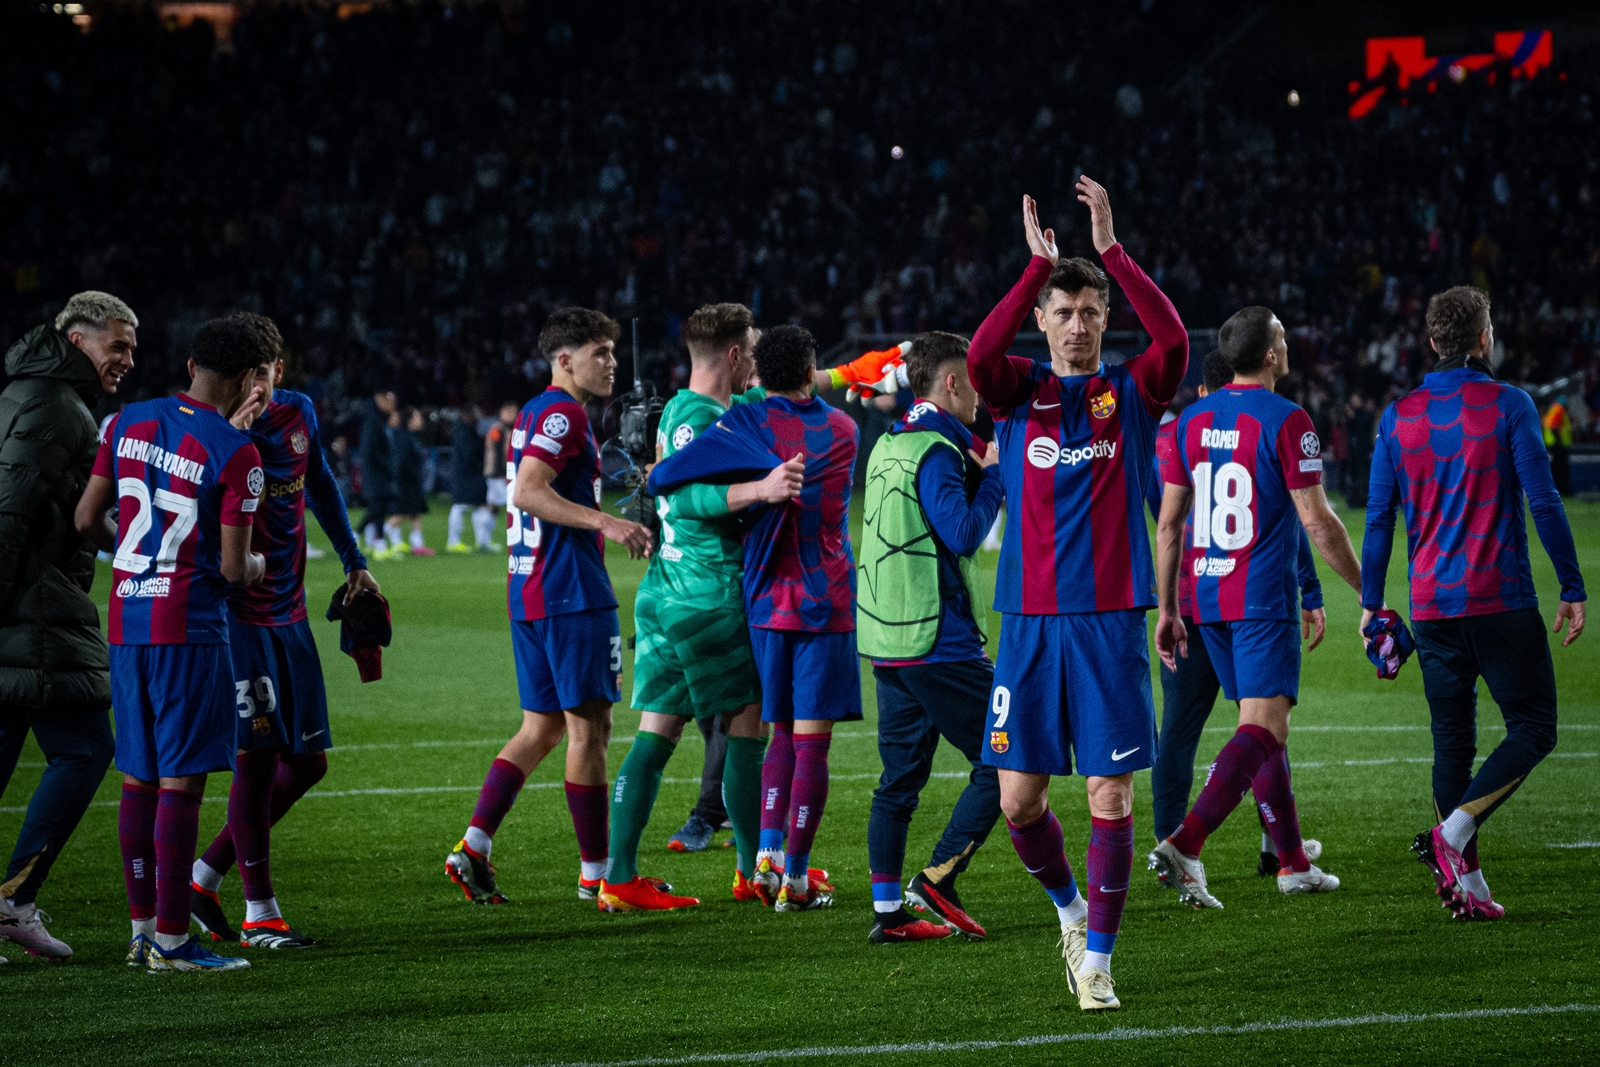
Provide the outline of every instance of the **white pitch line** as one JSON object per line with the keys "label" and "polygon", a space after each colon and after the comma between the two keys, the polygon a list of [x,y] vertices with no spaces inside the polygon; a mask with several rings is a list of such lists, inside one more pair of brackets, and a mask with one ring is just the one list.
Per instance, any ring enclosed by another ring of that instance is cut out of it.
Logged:
{"label": "white pitch line", "polygon": [[1600,1012],[1600,1005],[1569,1004],[1432,1013],[1391,1013],[1316,1019],[1283,1019],[1277,1021],[1231,1025],[1152,1028],[1117,1028],[1101,1031],[1040,1035],[1007,1040],[981,1040],[954,1042],[927,1041],[896,1044],[820,1046],[727,1053],[710,1053],[604,1061],[583,1061],[553,1064],[548,1067],[684,1067],[688,1065],[830,1058],[835,1057],[971,1051],[1033,1047],[1084,1042],[1098,1043],[1193,1037],[1222,1036],[1387,1025],[1405,1025],[1562,1014]]}
{"label": "white pitch line", "polygon": [[1546,847],[1560,849],[1577,849],[1600,848],[1600,841],[1578,841],[1580,842],[1562,843],[1550,843]]}
{"label": "white pitch line", "polygon": [[[451,785],[395,788],[382,787],[346,790],[312,790],[301,799],[365,796],[410,795],[456,792],[478,792],[482,785]],[[1320,761],[1293,762],[1293,769],[1309,769],[1335,767],[1364,767],[1395,764],[1431,764],[1433,757],[1414,757],[1372,760]],[[879,773],[830,775],[831,782],[879,780]],[[1553,753],[1545,758],[1600,758],[1600,752],[1580,752],[1576,753]],[[931,779],[967,779],[970,771],[932,772]],[[544,789],[561,787],[563,781],[549,782],[532,782],[525,784],[524,789]],[[699,784],[700,777],[687,778],[662,778],[661,784]],[[226,792],[203,797],[203,803],[226,803],[228,799]],[[26,806],[0,806],[0,814],[19,814],[28,811]],[[117,807],[121,801],[91,802],[90,807],[109,808]],[[1196,764],[1196,772],[1208,769],[1209,764]]]}

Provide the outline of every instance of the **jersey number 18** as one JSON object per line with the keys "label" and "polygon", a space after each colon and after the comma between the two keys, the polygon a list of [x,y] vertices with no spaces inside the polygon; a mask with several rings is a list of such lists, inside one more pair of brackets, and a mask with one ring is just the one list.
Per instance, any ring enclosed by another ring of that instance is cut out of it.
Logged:
{"label": "jersey number 18", "polygon": [[1214,468],[1210,460],[1196,465],[1192,473],[1195,490],[1194,517],[1194,547],[1201,548],[1215,547],[1230,552],[1247,547],[1254,537],[1253,515],[1250,508],[1253,498],[1253,483],[1249,470],[1239,463],[1230,461]]}

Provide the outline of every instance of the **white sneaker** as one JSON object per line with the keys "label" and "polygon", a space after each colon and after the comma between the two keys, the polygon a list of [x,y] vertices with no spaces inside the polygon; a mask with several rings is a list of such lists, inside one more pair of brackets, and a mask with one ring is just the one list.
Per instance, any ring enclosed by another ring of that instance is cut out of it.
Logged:
{"label": "white sneaker", "polygon": [[1114,992],[1114,982],[1109,973],[1098,968],[1086,968],[1078,979],[1080,1008],[1086,1011],[1096,1011],[1119,1010],[1120,1002]]}
{"label": "white sneaker", "polygon": [[1341,883],[1338,877],[1322,871],[1313,864],[1306,872],[1284,874],[1280,873],[1277,877],[1279,892],[1288,895],[1311,893],[1330,892],[1338,889]]}
{"label": "white sneaker", "polygon": [[1074,995],[1080,995],[1079,983],[1077,975],[1084,963],[1087,938],[1087,916],[1076,922],[1062,922],[1061,927],[1062,939],[1060,945],[1069,987]]}
{"label": "white sneaker", "polygon": [[0,939],[8,939],[35,956],[46,958],[70,958],[73,954],[72,949],[65,943],[51,936],[45,928],[43,923],[51,921],[49,916],[39,910],[35,904],[16,905],[0,897]]}
{"label": "white sneaker", "polygon": [[1148,867],[1166,878],[1167,882],[1178,890],[1180,902],[1198,908],[1211,908],[1222,909],[1224,905],[1207,890],[1204,867],[1198,857],[1186,856],[1177,849],[1170,839],[1165,839],[1148,856]]}

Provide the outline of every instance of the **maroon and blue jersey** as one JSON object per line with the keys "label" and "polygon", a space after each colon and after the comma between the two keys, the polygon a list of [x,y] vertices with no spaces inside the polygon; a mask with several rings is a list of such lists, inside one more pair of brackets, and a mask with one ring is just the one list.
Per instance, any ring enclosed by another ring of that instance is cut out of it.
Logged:
{"label": "maroon and blue jersey", "polygon": [[260,582],[231,589],[228,605],[236,620],[251,626],[286,626],[307,618],[304,590],[306,551],[306,509],[309,504],[347,571],[367,568],[352,531],[343,498],[322,448],[313,401],[303,394],[278,388],[263,413],[255,419],[247,433],[260,456],[266,484],[255,517],[251,548],[265,557],[265,576]]}
{"label": "maroon and blue jersey", "polygon": [[1034,256],[1019,281],[977,330],[967,354],[971,380],[994,415],[1008,514],[996,586],[995,609],[1004,613],[1046,615],[1150,608],[1156,604],[1153,561],[1143,509],[1152,468],[1157,420],[1174,396],[1187,368],[1188,335],[1172,304],[1118,244],[1102,258],[1153,339],[1146,351],[1120,365],[1102,364],[1093,374],[1057,376],[1048,364],[1004,354],[1053,269],[1047,259]]}
{"label": "maroon and blue jersey", "polygon": [[[598,532],[542,522],[508,504],[508,606],[512,621],[534,621],[550,616],[618,606],[604,563],[604,537]],[[563,389],[552,386],[523,406],[512,431],[506,469],[509,501],[514,490],[517,472],[524,457],[535,458],[556,471],[550,486],[567,501],[599,511],[602,486],[598,447],[584,406]]]}
{"label": "maroon and blue jersey", "polygon": [[[1298,526],[1297,572],[1301,597],[1300,608],[1307,611],[1322,608],[1324,603],[1320,581],[1311,547],[1303,525]],[[1175,417],[1159,426],[1156,443],[1155,472],[1148,495],[1152,519],[1159,520],[1164,482],[1161,472],[1166,463],[1175,461],[1177,421]],[[1178,595],[1179,615],[1188,620],[1195,619],[1194,580],[1192,568],[1180,565],[1178,577]],[[1194,521],[1192,505],[1184,531],[1184,545],[1192,541]]]}
{"label": "maroon and blue jersey", "polygon": [[129,404],[108,426],[92,472],[116,483],[118,518],[108,619],[109,642],[120,645],[227,644],[227,583],[220,566],[222,526],[251,527],[265,478],[257,448],[213,407],[183,395]]}
{"label": "maroon and blue jersey", "polygon": [[1173,449],[1161,471],[1165,483],[1193,488],[1194,498],[1181,566],[1192,576],[1195,620],[1204,624],[1249,619],[1296,619],[1300,608],[1298,584],[1301,523],[1290,491],[1321,484],[1321,445],[1305,410],[1259,385],[1229,384],[1186,408],[1177,421]]}
{"label": "maroon and blue jersey", "polygon": [[743,538],[743,585],[748,625],[762,629],[819,633],[854,632],[856,568],[849,534],[849,504],[860,433],[851,417],[816,397],[802,403],[773,395],[761,402],[736,405],[705,433],[654,466],[647,490],[655,496],[694,481],[729,483],[759,477],[797,455],[805,456],[804,484],[799,498],[780,506],[759,505],[750,510]]}
{"label": "maroon and blue jersey", "polygon": [[1376,610],[1382,606],[1397,507],[1404,510],[1408,548],[1412,620],[1435,620],[1502,612],[1537,606],[1522,499],[1525,494],[1540,538],[1555,568],[1564,601],[1584,601],[1586,594],[1567,517],[1553,481],[1536,406],[1525,391],[1493,379],[1479,360],[1463,366],[1462,357],[1453,357],[1425,376],[1420,388],[1390,405],[1380,419],[1371,470],[1366,534],[1363,546],[1363,606]]}

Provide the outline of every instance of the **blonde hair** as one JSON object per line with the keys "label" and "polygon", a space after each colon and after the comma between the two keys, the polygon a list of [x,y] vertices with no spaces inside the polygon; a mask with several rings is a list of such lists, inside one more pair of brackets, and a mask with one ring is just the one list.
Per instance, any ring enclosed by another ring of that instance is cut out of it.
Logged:
{"label": "blonde hair", "polygon": [[78,293],[71,297],[55,320],[55,328],[63,334],[78,326],[89,326],[97,330],[105,330],[112,320],[124,321],[137,329],[138,317],[124,301],[108,293],[90,290]]}

